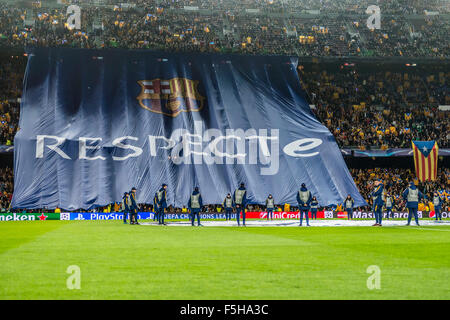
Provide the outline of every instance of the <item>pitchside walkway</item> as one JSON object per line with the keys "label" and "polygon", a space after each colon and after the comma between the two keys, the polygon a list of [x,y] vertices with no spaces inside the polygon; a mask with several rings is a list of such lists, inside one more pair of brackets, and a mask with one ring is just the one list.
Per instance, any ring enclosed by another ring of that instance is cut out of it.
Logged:
{"label": "pitchside walkway", "polygon": [[[347,220],[314,220],[309,222],[311,227],[351,227],[372,226],[375,222],[372,220],[355,220],[351,221]],[[246,227],[299,227],[299,220],[274,220],[270,221],[264,220],[246,220]],[[207,220],[201,222],[204,227],[237,227],[237,221],[215,221]],[[385,220],[383,223],[383,227],[391,227],[406,226],[406,220]],[[437,226],[450,225],[450,221],[435,222],[434,220],[423,220],[419,222],[421,226]],[[167,226],[191,226],[190,221],[171,221],[167,222]],[[159,225],[155,222],[140,222],[141,225]],[[416,226],[413,219],[410,226]],[[305,221],[303,221],[303,227],[307,227]],[[242,227],[242,220],[241,225]]]}

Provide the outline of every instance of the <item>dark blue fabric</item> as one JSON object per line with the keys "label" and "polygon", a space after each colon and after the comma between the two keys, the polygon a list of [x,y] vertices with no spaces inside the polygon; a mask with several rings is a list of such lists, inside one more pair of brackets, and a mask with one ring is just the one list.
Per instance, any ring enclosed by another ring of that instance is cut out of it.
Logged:
{"label": "dark blue fabric", "polygon": [[205,204],[219,203],[242,182],[247,186],[247,202],[263,204],[270,192],[279,203],[296,204],[296,191],[304,182],[322,205],[335,204],[350,193],[358,206],[366,205],[351,177],[333,136],[315,117],[306,101],[297,73],[297,59],[284,56],[254,56],[199,54],[172,54],[147,51],[95,50],[61,48],[47,49],[29,50],[21,109],[20,129],[15,138],[15,189],[12,204],[14,208],[60,207],[67,210],[86,209],[119,201],[124,192],[137,187],[137,203],[152,203],[154,194],[163,183],[167,183],[167,205],[184,206],[193,186],[199,186]]}
{"label": "dark blue fabric", "polygon": [[408,212],[409,210],[408,216],[407,223],[409,226],[410,222],[411,224],[412,216],[414,216],[415,221],[418,226],[419,224],[419,220],[417,210],[418,210],[417,207],[408,207]]}

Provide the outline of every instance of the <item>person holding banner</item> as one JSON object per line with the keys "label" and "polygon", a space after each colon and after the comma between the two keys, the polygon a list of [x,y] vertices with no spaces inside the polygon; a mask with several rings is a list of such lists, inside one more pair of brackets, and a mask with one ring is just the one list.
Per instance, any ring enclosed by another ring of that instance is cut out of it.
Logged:
{"label": "person holding banner", "polygon": [[440,190],[437,191],[440,198],[441,198],[442,202],[444,202],[447,196],[448,199],[450,199],[450,193],[447,193],[446,189],[444,185],[441,185],[441,186]]}
{"label": "person holding banner", "polygon": [[230,193],[228,193],[223,202],[223,208],[225,209],[226,221],[231,220],[231,217],[233,209],[233,198],[232,198]]}
{"label": "person holding banner", "polygon": [[318,202],[316,196],[313,196],[310,205],[310,210],[312,215],[312,219],[315,220],[317,219],[317,215],[319,203]]}
{"label": "person holding banner", "polygon": [[157,193],[157,197],[158,217],[158,224],[163,225],[165,225],[164,218],[165,213],[164,212],[165,208],[167,208],[167,194],[166,192],[167,186],[166,184],[162,184],[162,185],[158,192]]}
{"label": "person holding banner", "polygon": [[[386,212],[387,210],[386,214],[387,214],[386,218],[389,219],[392,214],[392,210],[395,203],[395,201],[389,192],[388,194],[387,192],[386,196],[386,200],[385,202]],[[393,219],[393,216],[392,217]]]}
{"label": "person holding banner", "polygon": [[274,199],[272,195],[270,193],[268,197],[266,200],[266,206],[267,216],[267,220],[273,220],[273,212],[275,207],[274,203]]}
{"label": "person holding banner", "polygon": [[434,192],[433,201],[434,208],[435,214],[435,219],[436,221],[440,220],[441,222],[442,218],[441,212],[442,202],[443,202],[441,198],[437,192]]}
{"label": "person holding banner", "polygon": [[[125,192],[122,199],[122,211],[124,215],[123,220],[124,224],[127,224],[127,216],[130,211],[129,208],[129,197],[128,192]],[[130,217],[130,224],[131,222],[131,215]]]}
{"label": "person holding banner", "polygon": [[351,196],[350,193],[344,201],[344,206],[347,213],[348,219],[348,220],[353,219],[353,213],[354,201]]}
{"label": "person holding banner", "polygon": [[241,183],[239,188],[235,190],[233,197],[233,201],[236,207],[236,215],[238,226],[240,226],[240,215],[242,212],[243,222],[243,226],[245,226],[245,222],[246,214],[245,209],[247,200],[246,195],[246,189],[244,183]]}
{"label": "person holding banner", "polygon": [[298,192],[297,195],[297,201],[299,205],[300,221],[300,225],[298,226],[302,226],[303,216],[303,214],[305,214],[307,225],[307,226],[311,226],[309,224],[309,218],[308,214],[310,209],[310,205],[312,198],[311,193],[306,187],[305,183],[302,183],[301,188]]}
{"label": "person holding banner", "polygon": [[154,212],[153,221],[158,221],[159,223],[159,219],[158,216],[159,218],[158,211],[159,213],[158,204],[158,197],[157,192],[156,192],[153,199],[153,210]]}
{"label": "person holding banner", "polygon": [[375,188],[374,189],[370,195],[371,195],[373,202],[373,207],[372,207],[376,222],[373,226],[382,226],[382,220],[383,216],[382,212],[383,206],[383,190],[384,186],[382,182],[382,179],[377,179],[374,183]]}
{"label": "person holding banner", "polygon": [[412,218],[412,215],[414,215],[415,221],[417,226],[419,226],[418,214],[417,213],[419,200],[425,198],[427,198],[418,190],[413,181],[411,181],[409,187],[405,189],[402,195],[403,197],[407,202],[406,207],[407,207],[409,212],[407,226],[409,226]]}
{"label": "person holding banner", "polygon": [[131,190],[130,195],[130,224],[132,224],[139,225],[138,220],[137,222],[138,207],[136,200],[136,191],[137,191],[135,187],[134,186]]}
{"label": "person holding banner", "polygon": [[197,215],[198,226],[202,226],[200,222],[200,214],[201,208],[203,205],[202,198],[198,187],[195,187],[193,193],[192,193],[188,202],[188,207],[191,213],[191,222],[193,227],[195,224],[195,218]]}

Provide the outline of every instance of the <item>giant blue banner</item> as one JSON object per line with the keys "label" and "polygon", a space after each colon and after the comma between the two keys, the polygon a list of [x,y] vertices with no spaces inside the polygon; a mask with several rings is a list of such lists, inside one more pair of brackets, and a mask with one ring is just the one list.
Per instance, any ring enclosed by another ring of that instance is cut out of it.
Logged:
{"label": "giant blue banner", "polygon": [[284,56],[253,56],[198,54],[173,54],[143,51],[64,49],[31,49],[26,71],[21,109],[20,128],[14,142],[15,189],[12,204],[13,208],[62,208],[67,210],[86,209],[120,201],[124,192],[136,186],[138,203],[150,203],[163,182],[168,184],[168,204],[185,207],[194,186],[199,186],[205,204],[221,203],[228,192],[233,192],[241,182],[246,183],[250,203],[263,203],[270,192],[278,203],[296,204],[296,194],[301,184],[305,183],[322,205],[336,204],[349,194],[353,196],[356,206],[366,205],[355,185],[333,136],[314,116],[305,100],[296,69],[298,60]]}
{"label": "giant blue banner", "polygon": [[[370,150],[365,150],[345,148],[340,150],[343,156],[362,157],[413,157],[413,150],[404,148],[393,148],[385,150],[378,149]],[[0,145],[0,154],[13,154],[14,150],[14,146]],[[438,155],[444,157],[450,157],[450,149],[438,149]]]}

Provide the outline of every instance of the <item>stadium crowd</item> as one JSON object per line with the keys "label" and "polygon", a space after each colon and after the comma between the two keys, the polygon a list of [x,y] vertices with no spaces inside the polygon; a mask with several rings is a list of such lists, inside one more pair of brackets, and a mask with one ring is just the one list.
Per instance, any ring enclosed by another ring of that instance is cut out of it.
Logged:
{"label": "stadium crowd", "polygon": [[[162,1],[137,4],[135,9],[123,9],[119,6],[111,7],[85,6],[81,12],[81,30],[70,29],[64,8],[55,9],[47,8],[21,9],[13,6],[0,5],[0,46],[16,47],[31,46],[52,46],[95,48],[145,48],[172,51],[240,53],[251,54],[284,54],[306,56],[410,56],[448,57],[450,52],[447,37],[450,27],[448,19],[431,16],[424,16],[420,19],[408,20],[402,13],[411,11],[406,1],[399,2],[404,11],[395,11],[395,1],[383,2],[389,13],[383,16],[383,22],[380,29],[368,29],[366,25],[365,1],[360,4],[356,1],[323,1],[322,4],[331,14],[310,15],[309,18],[268,13],[264,10],[260,12],[246,12],[245,4],[265,7],[264,2],[254,1],[199,1]],[[268,7],[287,6],[289,11],[298,5],[294,0],[282,2],[274,1]],[[188,3],[210,9],[205,13],[175,8],[183,7]],[[423,6],[446,12],[448,7],[437,1]],[[335,11],[332,5],[342,5],[348,11]],[[424,2],[417,1],[417,8],[422,8],[419,4]],[[226,10],[216,10],[216,5]],[[354,16],[345,15],[354,12]]]}
{"label": "stadium crowd", "polygon": [[[343,0],[339,1],[331,0],[284,0],[280,1],[274,0],[242,0],[238,1],[226,0],[129,0],[125,1],[121,0],[101,0],[98,2],[109,5],[120,5],[125,2],[140,7],[159,6],[165,8],[183,8],[187,6],[217,11],[221,11],[249,9],[257,8],[266,12],[302,12],[308,10],[319,10],[322,12],[358,12],[363,11],[370,5],[382,5],[385,10],[390,13],[420,13],[426,10],[437,10],[442,13],[450,11],[446,0],[359,0]],[[91,0],[73,0],[68,2],[81,4],[90,4]]]}
{"label": "stadium crowd", "polygon": [[437,180],[430,182],[419,182],[415,176],[415,171],[410,169],[390,168],[376,168],[374,169],[350,169],[353,178],[361,194],[368,203],[371,204],[370,194],[373,190],[373,181],[377,178],[383,179],[386,192],[394,198],[396,204],[395,207],[398,211],[405,207],[406,202],[402,197],[402,193],[408,186],[409,181],[415,181],[415,183],[422,192],[429,198],[419,204],[419,210],[425,210],[434,207],[430,203],[433,197],[433,193],[439,190],[445,190],[444,197],[445,201],[443,207],[448,211],[450,204],[450,168],[442,168],[438,169]]}
{"label": "stadium crowd", "polygon": [[0,57],[0,145],[12,145],[15,133],[18,129],[19,117],[19,106],[18,99],[20,99],[22,91],[22,83],[26,60],[17,56]]}
{"label": "stadium crowd", "polygon": [[8,167],[0,167],[0,212],[3,212],[8,210],[9,209],[9,205],[12,198],[13,188],[13,172],[12,168]]}
{"label": "stadium crowd", "polygon": [[448,81],[450,74],[442,72],[432,73],[380,71],[376,72],[371,71],[359,72],[353,68],[332,72],[324,70],[308,72],[302,71],[300,66],[300,76],[303,86],[308,93],[312,104],[318,117],[335,136],[338,143],[341,147],[378,148],[384,149],[396,147],[401,148],[409,148],[412,140],[436,140],[441,148],[450,148],[450,121],[449,112],[439,110],[438,105],[450,105],[450,96],[448,88]]}
{"label": "stadium crowd", "polygon": [[19,111],[19,103],[11,103],[3,101],[2,103],[0,100],[0,144],[3,145],[9,146],[13,145],[14,136],[18,129]]}

